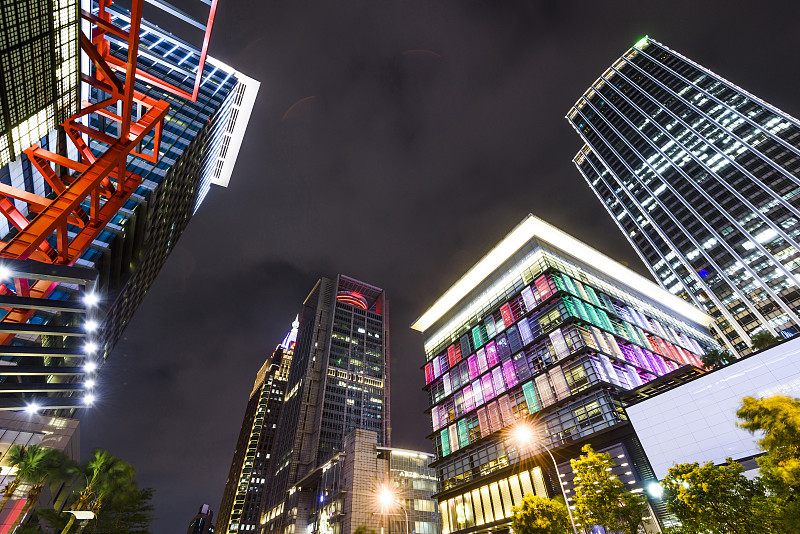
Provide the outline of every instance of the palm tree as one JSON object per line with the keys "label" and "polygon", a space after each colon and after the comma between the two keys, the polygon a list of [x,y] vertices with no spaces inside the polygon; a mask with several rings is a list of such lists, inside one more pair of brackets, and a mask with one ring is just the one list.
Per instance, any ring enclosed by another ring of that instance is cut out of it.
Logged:
{"label": "palm tree", "polygon": [[[133,478],[135,471],[131,465],[101,449],[95,449],[87,463],[78,470],[81,487],[76,500],[70,509],[74,511],[92,511],[96,516],[102,508],[104,500],[113,495],[137,490]],[[61,534],[67,534],[76,520],[72,514]],[[85,526],[85,522],[80,528],[78,532],[82,531]]]}
{"label": "palm tree", "polygon": [[64,478],[58,476],[60,470],[69,460],[64,454],[59,451],[33,445],[28,447],[26,452],[15,466],[18,468],[17,477],[22,481],[32,485],[27,495],[27,499],[23,508],[18,514],[10,529],[12,533],[17,525],[24,519],[32,506],[36,504],[47,480],[55,478]]}
{"label": "palm tree", "polygon": [[[51,457],[57,451],[36,445],[31,445],[27,446],[19,445],[12,445],[8,450],[6,459],[8,464],[12,467],[17,467],[16,477],[4,489],[2,500],[0,500],[0,512],[2,510],[9,499],[15,492],[22,482],[30,482],[37,484],[40,476],[47,478],[47,471]],[[26,508],[29,508],[28,503],[26,503]],[[36,496],[38,499],[38,492]]]}
{"label": "palm tree", "polygon": [[[14,479],[3,489],[3,496],[0,502],[0,511],[2,511],[7,502],[17,489],[22,481],[18,470]],[[19,465],[26,453],[25,447],[20,445],[12,445],[7,452],[7,462],[12,466]]]}

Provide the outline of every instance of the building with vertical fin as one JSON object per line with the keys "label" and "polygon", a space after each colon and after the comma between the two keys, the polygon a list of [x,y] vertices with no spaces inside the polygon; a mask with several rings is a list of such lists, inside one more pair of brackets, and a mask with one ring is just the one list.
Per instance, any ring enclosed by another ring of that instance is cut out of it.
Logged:
{"label": "building with vertical fin", "polygon": [[[0,77],[8,90],[1,90],[5,115],[0,120],[0,188],[4,197],[0,220],[0,300],[4,301],[0,316],[0,410],[55,410],[67,416],[95,401],[96,373],[114,347],[179,238],[213,184],[228,185],[260,83],[206,55],[211,28],[195,21],[195,26],[206,30],[206,43],[200,48],[157,26],[132,17],[128,10],[105,0],[103,29],[140,27],[134,88],[144,100],[132,103],[132,123],[139,129],[151,110],[142,101],[169,104],[158,136],[161,148],[150,158],[126,156],[128,177],[142,176],[137,186],[116,204],[121,185],[109,180],[111,186],[71,207],[60,231],[47,236],[36,251],[20,259],[7,250],[15,239],[34,225],[35,218],[54,203],[63,200],[65,186],[81,179],[81,162],[98,161],[121,136],[120,108],[117,101],[74,120],[78,142],[66,142],[65,128],[54,128],[77,110],[82,100],[89,106],[109,102],[108,81],[92,61],[80,60],[80,30],[109,45],[105,66],[124,70],[129,44],[124,30],[100,33],[98,0],[44,0],[32,3],[11,3],[0,24],[0,58],[4,63]],[[72,167],[35,159],[43,151],[71,161]],[[152,133],[137,146],[138,156],[154,149],[156,135]],[[79,249],[71,248],[78,237],[85,234],[94,227],[97,233]],[[106,212],[105,219],[86,224],[89,213]],[[20,45],[18,32],[24,32],[32,38]],[[34,83],[24,76],[47,73]],[[37,93],[26,102],[22,101],[32,89]],[[86,145],[86,152],[79,156],[80,143]],[[80,250],[67,260],[63,255]]]}
{"label": "building with vertical fin", "polygon": [[[430,397],[430,411],[436,458],[434,464],[440,484],[439,502],[444,534],[459,532],[487,532],[509,528],[512,507],[520,504],[524,493],[553,497],[562,493],[554,467],[542,446],[549,448],[559,463],[578,456],[583,445],[589,442],[595,449],[612,451],[621,469],[619,478],[631,489],[642,492],[643,484],[654,476],[624,411],[624,393],[667,377],[673,380],[702,374],[700,356],[718,346],[706,328],[713,321],[708,315],[594,249],[530,214],[435,302],[411,327],[424,334],[426,389]],[[535,439],[524,447],[512,439],[518,423],[532,428]]]}
{"label": "building with vertical fin", "polygon": [[268,483],[268,465],[272,453],[279,416],[283,404],[288,376],[297,337],[299,323],[296,319],[292,324],[292,329],[259,370],[246,407],[243,421],[217,517],[215,532],[220,533],[256,531],[261,517],[261,501]]}
{"label": "building with vertical fin", "polygon": [[[342,449],[329,460],[304,477],[293,486],[295,491],[313,494],[314,498],[309,501],[312,509],[308,516],[308,531],[320,534],[351,534],[360,527],[376,533],[393,534],[412,532],[419,534],[441,534],[441,523],[435,498],[438,485],[434,471],[430,466],[434,456],[425,452],[378,446],[376,432],[357,428],[345,437]],[[264,510],[267,523],[278,510]]]}
{"label": "building with vertical fin", "polygon": [[567,113],[567,118],[584,143],[573,162],[663,288],[705,310],[714,318],[715,335],[725,347],[741,354],[750,351],[752,335],[764,331],[788,337],[800,332],[800,125],[799,121],[647,36],[630,48],[590,86]]}
{"label": "building with vertical fin", "polygon": [[357,428],[376,432],[378,446],[390,446],[388,300],[382,289],[343,275],[333,278],[321,278],[303,303],[296,346],[289,375],[284,405],[278,424],[269,470],[270,489],[265,492],[262,508],[270,519],[265,521],[263,532],[306,534],[312,518],[314,491],[298,489],[297,483],[342,450],[345,436]]}

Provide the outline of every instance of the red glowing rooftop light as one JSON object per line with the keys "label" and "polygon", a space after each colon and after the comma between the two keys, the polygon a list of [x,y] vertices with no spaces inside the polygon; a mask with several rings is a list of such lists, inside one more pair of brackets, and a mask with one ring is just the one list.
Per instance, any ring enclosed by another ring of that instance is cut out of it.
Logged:
{"label": "red glowing rooftop light", "polygon": [[337,301],[345,303],[350,305],[359,307],[365,310],[369,309],[368,308],[368,304],[366,298],[362,295],[356,292],[350,291],[340,291],[337,295]]}

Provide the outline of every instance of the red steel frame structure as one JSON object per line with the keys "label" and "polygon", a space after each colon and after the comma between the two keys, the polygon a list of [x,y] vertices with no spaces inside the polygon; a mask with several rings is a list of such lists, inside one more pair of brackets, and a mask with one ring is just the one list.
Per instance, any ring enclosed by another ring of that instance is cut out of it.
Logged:
{"label": "red steel frame structure", "polygon": [[[130,11],[130,26],[126,30],[112,23],[106,10],[114,0],[98,0],[98,14],[81,11],[81,17],[94,25],[90,38],[81,32],[80,45],[95,67],[91,74],[81,74],[81,81],[107,93],[108,97],[96,103],[83,102],[82,109],[62,123],[67,136],[77,149],[79,159],[73,160],[35,145],[24,151],[32,164],[43,176],[57,196],[51,199],[0,183],[0,211],[19,232],[8,241],[0,243],[0,258],[10,258],[71,266],[75,263],[142,182],[142,177],[126,169],[128,156],[135,156],[155,163],[158,159],[162,132],[169,104],[136,91],[134,85],[137,77],[152,85],[195,102],[198,96],[218,0],[212,0],[193,91],[189,93],[163,81],[137,67],[137,61],[143,0],[132,0]],[[0,283],[0,295],[46,299],[57,286],[57,282],[36,279],[32,284],[25,276],[13,276],[14,291]],[[83,119],[93,113],[118,123],[119,138],[86,125]],[[8,312],[1,323],[25,323],[34,313],[36,309],[7,307]],[[127,42],[127,62],[111,55],[107,34],[111,34]],[[88,147],[84,135],[108,146],[98,156]],[[35,216],[29,220],[15,205],[14,200],[25,202]],[[8,345],[16,334],[4,333],[0,335],[0,345]],[[152,144],[152,151],[145,152],[138,149],[143,142]],[[55,173],[52,164],[75,172]],[[68,225],[77,228],[77,233],[69,239]],[[111,106],[121,107],[121,116],[108,110]],[[140,106],[139,118],[134,120],[134,105]],[[56,246],[47,241],[54,233]],[[115,71],[125,74],[121,80]],[[88,212],[83,206],[88,201]]]}

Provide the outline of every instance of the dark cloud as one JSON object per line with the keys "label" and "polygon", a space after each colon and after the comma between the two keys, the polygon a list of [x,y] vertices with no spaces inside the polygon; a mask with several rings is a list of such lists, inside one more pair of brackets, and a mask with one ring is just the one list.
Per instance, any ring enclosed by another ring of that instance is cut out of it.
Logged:
{"label": "dark cloud", "polygon": [[391,300],[391,318],[394,444],[423,449],[431,426],[424,413],[422,337],[407,328],[426,307],[530,211],[643,272],[643,266],[571,163],[580,141],[563,118],[572,103],[621,53],[646,33],[796,116],[800,35],[794,3],[696,2],[571,2],[563,0],[540,2],[322,1],[262,2],[221,0],[210,53],[263,82],[230,188],[211,190],[101,375],[102,402],[85,417],[82,431],[84,448],[103,446],[137,465],[142,483],[156,488],[157,533],[182,532],[202,502],[218,507],[248,394],[258,367],[282,337],[317,278],[342,272],[387,289]]}

